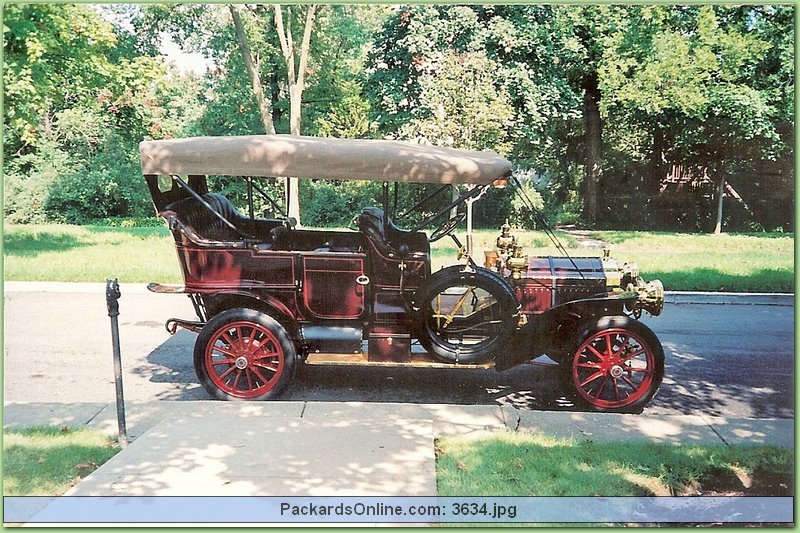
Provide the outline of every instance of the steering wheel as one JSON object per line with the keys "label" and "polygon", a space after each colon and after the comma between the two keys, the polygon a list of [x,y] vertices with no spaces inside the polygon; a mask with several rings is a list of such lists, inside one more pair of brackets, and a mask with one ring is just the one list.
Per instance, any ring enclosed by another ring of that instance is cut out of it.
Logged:
{"label": "steering wheel", "polygon": [[455,229],[466,217],[466,213],[460,213],[451,218],[436,229],[430,236],[428,240],[432,243],[452,233]]}

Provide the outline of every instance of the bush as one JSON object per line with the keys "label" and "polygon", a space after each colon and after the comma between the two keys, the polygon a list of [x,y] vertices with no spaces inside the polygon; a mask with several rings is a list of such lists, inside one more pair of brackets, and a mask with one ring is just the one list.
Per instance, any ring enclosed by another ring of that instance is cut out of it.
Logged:
{"label": "bush", "polygon": [[540,217],[536,214],[541,214],[544,206],[544,202],[542,196],[529,180],[523,183],[521,189],[516,191],[511,203],[512,210],[511,221],[521,227],[527,229],[541,229]]}
{"label": "bush", "polygon": [[307,225],[321,227],[342,225],[342,222],[353,216],[353,209],[349,207],[347,195],[340,192],[341,187],[326,187],[321,182],[307,181],[300,187],[303,191],[301,204],[303,208],[302,213],[302,224]]}
{"label": "bush", "polygon": [[142,178],[137,156],[119,142],[107,142],[103,150],[92,155],[86,163],[85,167],[63,175],[53,184],[44,202],[44,212],[47,220],[64,223],[84,224],[100,219],[112,217],[144,217],[152,214],[152,206],[147,188]]}
{"label": "bush", "polygon": [[132,179],[134,169],[120,169],[98,168],[83,172],[73,173],[61,177],[51,189],[44,205],[44,211],[48,220],[62,223],[85,224],[100,219],[111,217],[146,216],[148,213],[149,201],[146,197],[146,187],[140,179],[136,184]]}
{"label": "bush", "polygon": [[23,155],[8,162],[4,174],[4,220],[11,223],[42,223],[46,221],[44,209],[44,204],[50,189],[59,179],[62,175],[74,172],[75,166],[68,153],[62,150],[53,142],[44,141],[38,151]]}
{"label": "bush", "polygon": [[45,172],[35,172],[28,176],[20,174],[6,174],[4,181],[4,218],[6,222],[18,224],[43,223],[46,219],[43,209],[43,200],[51,186],[58,178],[58,173],[51,171]]}

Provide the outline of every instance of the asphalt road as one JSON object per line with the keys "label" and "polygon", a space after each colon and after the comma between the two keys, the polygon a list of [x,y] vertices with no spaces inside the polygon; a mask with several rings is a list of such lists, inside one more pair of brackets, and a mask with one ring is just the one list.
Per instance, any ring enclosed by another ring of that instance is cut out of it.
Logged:
{"label": "asphalt road", "polygon": [[[660,391],[644,412],[651,414],[704,414],[710,416],[769,418],[794,418],[794,308],[788,306],[668,304],[660,317],[644,319],[660,338],[666,353],[666,375]],[[4,300],[4,402],[114,402],[115,395],[110,325],[104,291],[87,292],[6,292]],[[350,367],[305,367],[281,400],[445,403],[462,404],[511,404],[520,409],[575,410],[559,388],[554,369],[536,365],[525,365],[500,373],[493,370]],[[210,398],[196,381],[192,361],[193,334],[182,330],[171,338],[162,325],[168,317],[194,318],[191,304],[185,296],[152,294],[139,290],[127,292],[123,286],[119,317],[125,399],[129,401],[188,401]]]}

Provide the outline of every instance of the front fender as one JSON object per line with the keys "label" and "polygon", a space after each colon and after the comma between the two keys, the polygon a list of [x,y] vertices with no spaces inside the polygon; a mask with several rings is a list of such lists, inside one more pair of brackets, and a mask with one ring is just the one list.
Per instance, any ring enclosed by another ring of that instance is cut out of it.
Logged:
{"label": "front fender", "polygon": [[527,315],[527,322],[515,332],[506,344],[506,349],[495,357],[495,370],[502,371],[526,362],[547,353],[552,359],[557,360],[560,353],[570,336],[575,335],[583,324],[590,318],[604,316],[617,316],[625,314],[625,310],[634,304],[638,297],[636,293],[624,292],[571,301],[551,308],[539,314]]}

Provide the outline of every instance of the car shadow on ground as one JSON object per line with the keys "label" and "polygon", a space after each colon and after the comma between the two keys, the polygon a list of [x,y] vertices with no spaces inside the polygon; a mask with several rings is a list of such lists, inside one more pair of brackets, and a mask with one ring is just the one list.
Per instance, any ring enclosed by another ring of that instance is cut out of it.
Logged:
{"label": "car shadow on ground", "polygon": [[[337,402],[368,402],[469,405],[509,405],[519,410],[586,411],[584,406],[573,401],[574,395],[561,381],[557,367],[527,364],[501,372],[489,369],[303,365],[278,401]],[[667,348],[667,373],[657,395],[644,409],[651,414],[696,415],[711,417],[726,417],[735,412],[737,416],[755,418],[794,418],[793,405],[772,388],[743,385],[721,377],[698,379],[693,370],[675,360]],[[180,330],[147,356],[147,364],[132,371],[149,382],[165,384],[155,399],[176,401],[207,400],[212,398],[199,384],[194,369],[192,357],[195,334]]]}
{"label": "car shadow on ground", "polygon": [[[324,401],[486,405],[508,404],[523,410],[582,410],[569,400],[560,382],[557,369],[538,365],[522,365],[503,372],[487,369],[303,365],[279,401]],[[204,400],[212,398],[198,384],[193,365],[193,346],[196,335],[180,329],[176,334],[160,345],[147,356],[148,365],[131,370],[136,374],[153,382],[168,385],[158,396],[158,400]]]}

